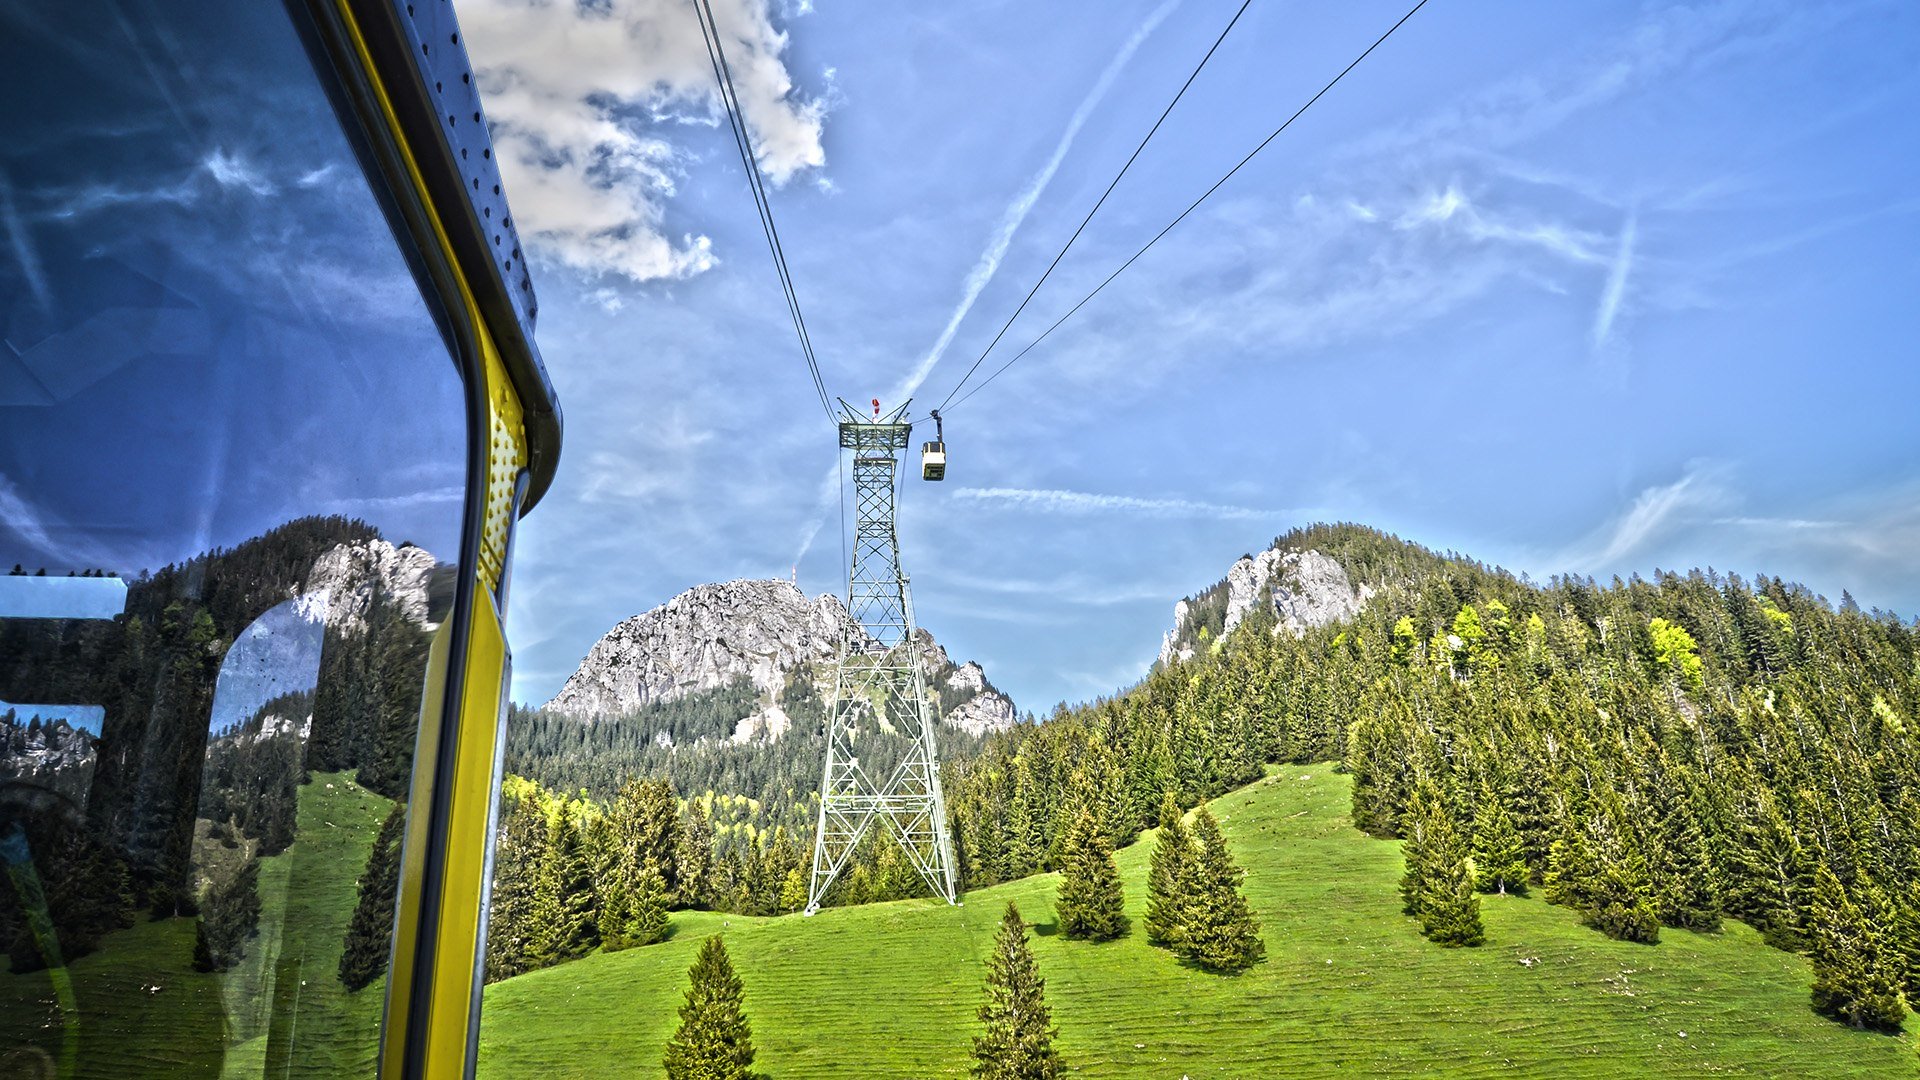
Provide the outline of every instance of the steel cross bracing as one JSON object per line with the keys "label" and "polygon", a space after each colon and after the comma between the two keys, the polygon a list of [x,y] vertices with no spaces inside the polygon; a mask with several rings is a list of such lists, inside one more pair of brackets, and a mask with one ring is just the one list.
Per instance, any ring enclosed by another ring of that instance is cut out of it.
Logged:
{"label": "steel cross bracing", "polygon": [[[908,578],[900,568],[895,519],[898,454],[909,446],[911,425],[901,420],[906,404],[884,416],[867,417],[842,401],[840,447],[853,451],[856,523],[848,586],[848,610],[859,629],[842,654],[831,701],[807,914],[817,911],[828,889],[876,821],[889,831],[935,895],[956,903],[956,876],[939,776],[931,706],[914,625]],[[875,777],[863,763],[863,753],[886,773]]]}

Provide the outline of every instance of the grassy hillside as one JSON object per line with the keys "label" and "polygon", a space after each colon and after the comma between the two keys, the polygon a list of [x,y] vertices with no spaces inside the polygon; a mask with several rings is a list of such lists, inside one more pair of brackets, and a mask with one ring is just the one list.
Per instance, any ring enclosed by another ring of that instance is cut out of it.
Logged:
{"label": "grassy hillside", "polygon": [[1139,936],[1150,837],[1118,854],[1136,929],[1122,941],[1099,945],[1068,941],[1053,933],[1052,874],[969,893],[962,910],[913,901],[770,919],[677,912],[668,942],[536,972],[489,987],[481,1033],[482,1077],[654,1075],[684,991],[686,970],[703,936],[722,930],[746,985],[761,1068],[775,1078],[965,1076],[984,953],[1005,903],[1013,899],[1036,929],[1036,947],[1067,1060],[1081,1076],[1208,1077],[1415,1074],[1622,1077],[1765,1076],[1920,1077],[1913,1032],[1894,1038],[1845,1030],[1810,1011],[1806,961],[1767,947],[1742,924],[1710,936],[1670,930],[1654,947],[1612,941],[1579,925],[1576,914],[1531,898],[1487,897],[1484,908],[1489,943],[1478,950],[1446,950],[1425,941],[1398,908],[1399,845],[1365,838],[1348,822],[1349,780],[1325,766],[1288,768],[1212,804],[1248,874],[1247,894],[1263,925],[1269,960],[1241,977],[1215,977],[1186,968]]}
{"label": "grassy hillside", "polygon": [[[299,793],[297,841],[281,855],[261,860],[261,928],[238,969],[220,976],[195,971],[190,967],[195,937],[193,919],[139,920],[132,928],[109,935],[100,949],[69,968],[77,1016],[79,1076],[111,1078],[264,1074],[270,1015],[279,1011],[298,1048],[293,1061],[272,1074],[317,1077],[372,1076],[384,983],[348,996],[335,975],[355,899],[356,883],[376,832],[393,803],[335,774],[318,774]],[[68,1032],[49,972],[18,975],[0,970],[0,1031],[41,1031],[35,1044],[58,1061]],[[0,1067],[5,1065],[11,1047],[0,1047]],[[263,970],[266,958],[274,957],[276,971]]]}

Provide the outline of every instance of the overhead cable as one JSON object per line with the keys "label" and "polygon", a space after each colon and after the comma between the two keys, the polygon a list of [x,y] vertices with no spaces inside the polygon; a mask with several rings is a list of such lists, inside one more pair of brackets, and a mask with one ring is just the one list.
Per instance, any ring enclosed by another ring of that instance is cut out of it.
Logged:
{"label": "overhead cable", "polygon": [[945,409],[997,345],[1061,261],[1175,107],[1250,5],[1253,0],[1244,0],[1240,7],[1127,160],[1072,234],[998,332],[943,401],[940,408]]}
{"label": "overhead cable", "polygon": [[813,385],[830,423],[836,420],[810,339],[767,196],[765,180],[759,169],[711,7],[708,0],[692,0],[734,138],[790,314]]}
{"label": "overhead cable", "polygon": [[1205,201],[1338,83],[1425,5],[1429,0],[1420,0],[1410,10],[1285,121],[1137,251],[1033,341],[951,405],[943,405],[943,411],[948,411],[977,393],[1048,337]]}

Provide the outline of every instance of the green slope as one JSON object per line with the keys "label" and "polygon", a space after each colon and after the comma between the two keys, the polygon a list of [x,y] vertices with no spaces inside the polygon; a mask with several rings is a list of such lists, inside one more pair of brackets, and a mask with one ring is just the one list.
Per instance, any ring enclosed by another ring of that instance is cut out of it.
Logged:
{"label": "green slope", "polygon": [[[78,1009],[76,1075],[84,1077],[259,1076],[264,1068],[269,1018],[278,1009],[294,1036],[295,1056],[273,1075],[342,1077],[373,1074],[384,983],[349,996],[335,975],[361,871],[390,801],[350,782],[342,774],[319,774],[299,791],[297,841],[281,855],[261,860],[261,934],[249,944],[247,957],[234,972],[216,975],[193,971],[194,920],[177,918],[154,922],[140,915],[133,927],[108,936],[98,951],[75,962],[68,971]],[[57,1062],[67,1031],[48,972],[17,976],[0,968],[0,1032],[38,1032],[34,1043]],[[0,1044],[0,1077],[6,1074],[7,1054],[20,1048]],[[263,971],[267,956],[275,957],[277,972]]]}
{"label": "green slope", "polygon": [[1654,947],[1614,942],[1580,926],[1575,914],[1534,899],[1488,897],[1483,908],[1490,943],[1477,950],[1446,950],[1425,941],[1398,908],[1399,845],[1366,838],[1347,823],[1348,780],[1325,766],[1291,767],[1213,803],[1248,877],[1247,895],[1262,921],[1269,960],[1241,977],[1215,977],[1186,968],[1138,935],[1150,838],[1118,854],[1136,930],[1122,941],[1095,946],[1053,934],[1052,874],[974,892],[958,912],[924,900],[769,919],[677,912],[668,942],[536,972],[489,987],[481,1033],[482,1077],[655,1075],[701,937],[721,930],[746,984],[760,1067],[775,1078],[965,1076],[984,953],[1006,901],[1016,901],[1031,924],[1065,1055],[1079,1075],[1177,1078],[1342,1075],[1495,1075],[1577,1077],[1746,1076],[1920,1077],[1914,1039],[1852,1032],[1817,1016],[1808,1007],[1809,968],[1803,959],[1768,948],[1744,925],[1711,936],[1668,930]]}

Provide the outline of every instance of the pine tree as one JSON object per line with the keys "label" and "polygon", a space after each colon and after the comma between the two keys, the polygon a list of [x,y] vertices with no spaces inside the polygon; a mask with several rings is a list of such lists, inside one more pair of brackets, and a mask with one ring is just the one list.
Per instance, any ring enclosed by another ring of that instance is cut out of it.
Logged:
{"label": "pine tree", "polygon": [[1045,984],[1028,945],[1026,927],[1015,905],[1009,902],[987,963],[986,1000],[977,1012],[986,1033],[973,1039],[974,1075],[985,1080],[1052,1080],[1065,1074],[1065,1065],[1052,1043],[1058,1033],[1044,999]]}
{"label": "pine tree", "polygon": [[1687,792],[1685,772],[1665,768],[1656,774],[1653,797],[1656,816],[1653,902],[1662,925],[1704,931],[1718,930],[1721,919],[1717,873],[1709,852],[1703,829]]}
{"label": "pine tree", "polygon": [[678,903],[684,907],[700,908],[710,906],[714,835],[711,822],[699,798],[691,798],[688,802],[686,821],[679,840],[675,858],[679,874]]}
{"label": "pine tree", "polygon": [[496,851],[494,880],[489,915],[485,978],[490,983],[522,973],[536,967],[533,951],[538,932],[536,921],[539,888],[548,840],[546,816],[536,796],[529,794],[517,800],[507,814]]}
{"label": "pine tree", "polygon": [[755,1055],[750,1024],[743,1012],[744,985],[735,971],[719,934],[707,938],[689,972],[690,983],[685,1002],[679,1010],[681,1023],[667,1045],[663,1062],[667,1080],[757,1080],[751,1068]]}
{"label": "pine tree", "polygon": [[1068,938],[1102,941],[1111,940],[1125,933],[1127,923],[1120,878],[1106,834],[1090,812],[1082,810],[1068,833],[1057,899],[1057,912],[1060,930]]}
{"label": "pine tree", "polygon": [[1423,934],[1438,944],[1449,946],[1477,946],[1485,941],[1473,871],[1469,864],[1466,846],[1454,825],[1444,800],[1430,791],[1416,801],[1421,837],[1418,853],[1423,863],[1418,872],[1418,912]]}
{"label": "pine tree", "polygon": [[1226,973],[1243,971],[1263,959],[1265,952],[1258,925],[1239,890],[1244,873],[1236,866],[1215,818],[1204,804],[1196,813],[1193,832],[1194,850],[1185,870],[1182,892],[1187,896],[1183,931],[1175,947],[1179,955],[1210,971]]}
{"label": "pine tree", "polygon": [[1484,893],[1526,893],[1529,870],[1525,857],[1525,843],[1498,792],[1489,785],[1482,787],[1480,801],[1475,814],[1472,850],[1476,886]]}
{"label": "pine tree", "polygon": [[1158,834],[1149,869],[1149,899],[1144,925],[1147,940],[1154,945],[1169,946],[1176,945],[1181,935],[1184,912],[1180,883],[1186,873],[1185,866],[1191,859],[1192,841],[1174,794],[1170,789],[1164,793],[1159,816]]}
{"label": "pine tree", "polygon": [[1905,1014],[1891,957],[1880,932],[1865,915],[1830,869],[1823,865],[1816,870],[1811,910],[1813,981],[1811,997],[1816,1010],[1856,1028],[1892,1032],[1899,1031]]}
{"label": "pine tree", "polygon": [[250,858],[233,877],[212,886],[200,905],[193,962],[194,969],[205,972],[218,972],[232,970],[245,957],[247,941],[257,934],[261,905],[258,889],[259,862]]}
{"label": "pine tree", "polygon": [[359,882],[357,904],[349,926],[339,968],[339,978],[349,991],[360,990],[380,978],[387,970],[395,911],[401,849],[406,817],[406,803],[396,803],[380,827]]}
{"label": "pine tree", "polygon": [[533,900],[535,931],[531,953],[536,966],[545,966],[584,956],[599,944],[594,882],[580,830],[563,809],[555,820]]}
{"label": "pine tree", "polygon": [[643,867],[638,877],[631,903],[632,914],[629,930],[631,944],[643,946],[664,940],[669,925],[665,884],[658,872],[651,867]]}

